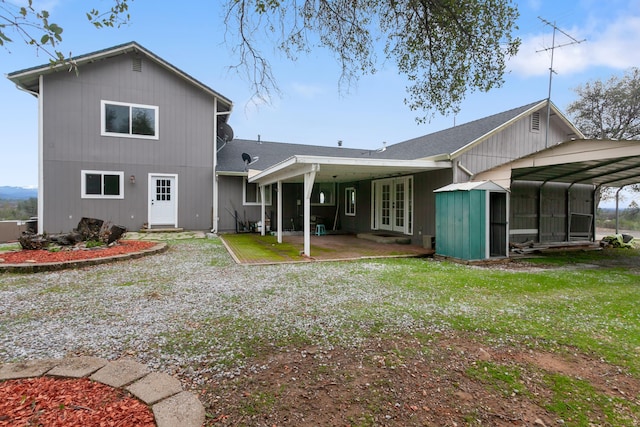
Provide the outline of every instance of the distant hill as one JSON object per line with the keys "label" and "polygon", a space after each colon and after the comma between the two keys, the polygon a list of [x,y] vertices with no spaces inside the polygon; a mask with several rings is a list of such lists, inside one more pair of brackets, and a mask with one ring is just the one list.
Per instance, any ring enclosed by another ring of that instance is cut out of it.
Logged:
{"label": "distant hill", "polygon": [[8,186],[0,186],[0,199],[11,200],[25,200],[31,198],[37,198],[37,189],[33,188],[16,187]]}

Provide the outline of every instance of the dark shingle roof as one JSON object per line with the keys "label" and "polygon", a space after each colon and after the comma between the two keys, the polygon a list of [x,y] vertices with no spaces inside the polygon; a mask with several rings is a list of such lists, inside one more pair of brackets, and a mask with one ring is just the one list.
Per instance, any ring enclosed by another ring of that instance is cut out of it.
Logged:
{"label": "dark shingle roof", "polygon": [[274,142],[246,140],[242,139],[234,139],[219,149],[217,172],[241,172],[245,171],[245,164],[241,154],[246,153],[253,158],[258,157],[259,159],[248,168],[252,169],[259,170],[264,170],[295,155],[323,156],[328,157],[360,157],[367,150],[297,144]]}
{"label": "dark shingle roof", "polygon": [[511,120],[539,105],[544,105],[545,100],[532,103],[500,113],[447,129],[388,146],[386,150],[382,151],[320,146],[274,142],[261,142],[249,140],[235,139],[221,148],[218,154],[218,172],[245,172],[245,164],[242,158],[242,152],[259,159],[248,168],[258,170],[264,170],[295,155],[304,155],[334,157],[391,159],[396,160],[414,160],[444,154],[451,154],[506,124]]}
{"label": "dark shingle roof", "polygon": [[385,152],[379,154],[378,157],[393,159],[399,159],[412,160],[444,154],[451,154],[464,147],[472,142],[496,129],[529,110],[547,101],[542,100],[503,112],[450,128],[402,142],[389,146]]}

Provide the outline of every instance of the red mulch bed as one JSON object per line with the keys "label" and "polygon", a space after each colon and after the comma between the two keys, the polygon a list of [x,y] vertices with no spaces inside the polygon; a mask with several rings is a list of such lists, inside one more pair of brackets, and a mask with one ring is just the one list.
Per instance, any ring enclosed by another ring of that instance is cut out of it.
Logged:
{"label": "red mulch bed", "polygon": [[151,427],[156,425],[153,414],[149,407],[124,391],[86,379],[63,379],[48,377],[0,381],[0,427],[17,426],[78,427],[95,426],[116,427],[134,426]]}
{"label": "red mulch bed", "polygon": [[55,252],[47,250],[24,250],[9,252],[0,252],[0,259],[3,259],[5,264],[38,263],[51,263],[90,259],[108,257],[116,255],[126,254],[151,248],[156,244],[155,242],[135,241],[121,241],[117,244],[110,247],[98,247],[89,249],[67,250],[63,249],[59,251]]}

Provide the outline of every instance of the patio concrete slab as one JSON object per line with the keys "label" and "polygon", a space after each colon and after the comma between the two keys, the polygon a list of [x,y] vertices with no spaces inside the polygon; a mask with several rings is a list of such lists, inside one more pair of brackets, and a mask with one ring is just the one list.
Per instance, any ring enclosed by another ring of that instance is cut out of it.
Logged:
{"label": "patio concrete slab", "polygon": [[[270,243],[256,244],[262,250],[253,250],[249,247],[237,248],[232,244],[233,235],[220,235],[221,239],[236,262],[242,264],[271,264],[291,262],[341,261],[380,258],[413,257],[420,257],[433,256],[435,250],[416,245],[397,243],[395,240],[404,236],[396,236],[393,240],[386,243],[382,243],[362,238],[358,238],[352,234],[329,234],[321,236],[311,236],[311,257],[306,257],[302,255],[280,257],[281,261],[273,261],[274,257],[255,255],[272,251],[277,254],[279,251],[275,236],[263,236],[255,235],[255,239],[270,239]],[[288,235],[283,237],[283,243],[299,248],[295,253],[301,253],[304,247],[304,237],[300,235]]]}

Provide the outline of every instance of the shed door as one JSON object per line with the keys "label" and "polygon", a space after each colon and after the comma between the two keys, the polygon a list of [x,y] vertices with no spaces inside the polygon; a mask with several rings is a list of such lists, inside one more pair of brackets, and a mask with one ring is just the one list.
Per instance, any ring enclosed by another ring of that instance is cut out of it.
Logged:
{"label": "shed door", "polygon": [[507,227],[508,223],[507,206],[507,194],[499,192],[490,192],[489,219],[489,239],[490,257],[498,257],[507,256],[508,238],[507,240],[508,232]]}
{"label": "shed door", "polygon": [[149,196],[150,200],[149,209],[149,225],[165,225],[177,227],[177,176],[173,175],[151,175],[149,181]]}

